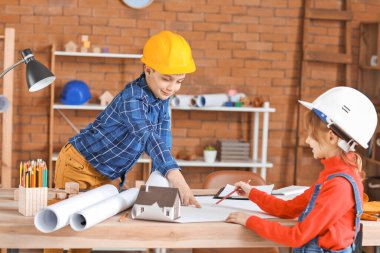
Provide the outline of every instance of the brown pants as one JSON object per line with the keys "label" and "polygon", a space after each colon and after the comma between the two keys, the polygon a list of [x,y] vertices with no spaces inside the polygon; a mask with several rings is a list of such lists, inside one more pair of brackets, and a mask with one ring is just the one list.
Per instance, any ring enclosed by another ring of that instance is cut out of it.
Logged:
{"label": "brown pants", "polygon": [[112,184],[113,182],[109,179],[98,172],[70,143],[67,143],[62,149],[59,154],[56,162],[55,171],[55,188],[65,188],[65,182],[75,182],[79,183],[80,189],[90,189],[98,187],[105,184]]}
{"label": "brown pants", "polygon": [[[65,182],[75,182],[79,183],[80,189],[90,189],[98,187],[105,184],[113,184],[118,188],[117,181],[113,182],[106,177],[100,174],[70,143],[67,143],[61,150],[59,154],[56,162],[55,171],[55,188],[65,188]],[[87,253],[91,252],[91,249],[69,249],[68,253]],[[63,253],[63,249],[44,249],[44,253]]]}

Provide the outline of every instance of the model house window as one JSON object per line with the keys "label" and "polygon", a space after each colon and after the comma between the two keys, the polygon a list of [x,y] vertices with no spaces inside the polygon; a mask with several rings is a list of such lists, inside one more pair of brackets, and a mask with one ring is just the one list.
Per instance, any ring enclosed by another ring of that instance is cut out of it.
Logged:
{"label": "model house window", "polygon": [[141,212],[144,212],[144,207],[141,207]]}
{"label": "model house window", "polygon": [[169,216],[170,215],[170,211],[168,210],[166,210],[166,216]]}

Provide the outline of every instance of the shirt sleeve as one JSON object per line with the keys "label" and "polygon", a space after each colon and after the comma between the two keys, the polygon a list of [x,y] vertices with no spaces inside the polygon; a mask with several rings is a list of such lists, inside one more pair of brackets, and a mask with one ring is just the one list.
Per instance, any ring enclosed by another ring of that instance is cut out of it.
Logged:
{"label": "shirt sleeve", "polygon": [[147,116],[149,108],[148,104],[141,97],[133,96],[125,100],[120,109],[120,113],[125,123],[130,130],[130,134],[134,135],[139,141],[144,148],[144,150],[151,158],[154,166],[161,174],[166,175],[169,170],[179,168],[170,150],[171,144],[171,137],[168,144],[168,135],[171,134],[167,132],[164,134],[157,134],[155,130],[157,126],[152,123]]}
{"label": "shirt sleeve", "polygon": [[[167,146],[171,153],[172,147],[172,143],[171,126],[171,122],[169,110],[169,105],[168,100],[166,100],[163,106],[163,110],[160,111],[161,125],[160,123],[159,135],[161,139],[165,142]],[[169,171],[168,170],[165,172],[160,170],[161,165],[154,160],[152,160],[152,171],[158,170],[162,173],[166,173]],[[173,169],[175,169],[179,168],[179,166],[178,166]]]}
{"label": "shirt sleeve", "polygon": [[160,135],[161,137],[165,142],[170,150],[172,150],[172,143],[171,124],[171,117],[169,107],[169,100],[166,100],[165,102],[163,111],[161,115],[162,117],[162,122],[160,130]]}
{"label": "shirt sleeve", "polygon": [[314,207],[304,220],[296,223],[293,227],[282,225],[276,222],[265,220],[255,216],[250,216],[247,221],[246,226],[261,236],[278,243],[292,247],[300,247],[324,231],[331,225],[337,222],[345,214],[352,209],[354,205],[352,189],[350,183],[346,180],[342,178],[335,178],[326,182],[323,186],[319,195],[318,196]]}
{"label": "shirt sleeve", "polygon": [[298,196],[291,200],[283,200],[271,195],[265,193],[254,188],[250,191],[249,199],[257,204],[261,209],[270,214],[278,217],[285,218],[294,218],[299,216],[306,207],[313,191],[314,186],[312,186],[302,194]]}

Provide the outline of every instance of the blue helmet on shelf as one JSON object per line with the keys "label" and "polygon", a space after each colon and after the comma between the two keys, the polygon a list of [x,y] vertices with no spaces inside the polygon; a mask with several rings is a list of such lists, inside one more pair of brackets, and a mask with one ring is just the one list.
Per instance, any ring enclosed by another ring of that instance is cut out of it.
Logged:
{"label": "blue helmet on shelf", "polygon": [[78,80],[74,80],[67,82],[64,87],[61,94],[61,101],[63,104],[70,105],[81,105],[85,103],[92,97],[88,87],[86,83],[82,81]]}

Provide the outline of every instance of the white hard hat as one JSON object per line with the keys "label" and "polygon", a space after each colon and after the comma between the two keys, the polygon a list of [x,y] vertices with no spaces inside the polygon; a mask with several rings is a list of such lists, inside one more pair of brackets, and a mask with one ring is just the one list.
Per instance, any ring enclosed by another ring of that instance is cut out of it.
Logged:
{"label": "white hard hat", "polygon": [[309,109],[314,111],[327,125],[330,128],[340,137],[339,146],[347,152],[354,149],[355,145],[354,141],[364,148],[368,148],[368,143],[372,137],[377,125],[377,114],[374,106],[370,100],[363,94],[354,88],[344,86],[333,88],[322,94],[311,103],[303,101],[298,101],[303,105]]}

